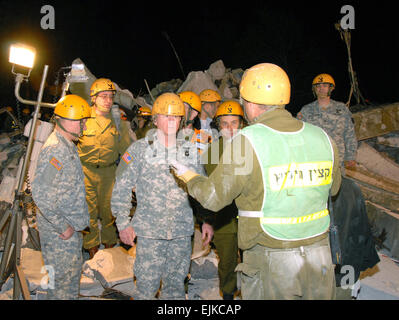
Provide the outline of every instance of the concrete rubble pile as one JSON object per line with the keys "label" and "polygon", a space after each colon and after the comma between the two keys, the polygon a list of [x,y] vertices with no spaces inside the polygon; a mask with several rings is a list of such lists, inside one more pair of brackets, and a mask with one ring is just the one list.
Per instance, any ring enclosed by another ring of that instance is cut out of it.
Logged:
{"label": "concrete rubble pile", "polygon": [[346,175],[355,181],[362,191],[366,204],[366,210],[373,235],[376,240],[380,262],[374,267],[363,272],[360,277],[361,289],[358,299],[392,299],[399,300],[399,175],[399,102],[375,107],[353,113],[356,135],[359,142],[357,157],[358,166],[352,170],[346,169]]}
{"label": "concrete rubble pile", "polygon": [[[362,273],[361,280],[362,289],[357,299],[380,299],[399,299],[399,267],[394,261],[399,259],[399,102],[358,111],[353,113],[356,133],[359,143],[357,158],[358,166],[352,170],[347,169],[346,174],[360,186],[366,201],[368,218],[374,235],[377,239],[381,262],[374,267]],[[210,65],[206,71],[191,71],[185,80],[175,79],[158,84],[146,94],[136,97],[127,89],[121,89],[116,83],[117,91],[115,103],[131,111],[135,106],[152,105],[153,99],[165,92],[178,92],[189,90],[199,93],[204,89],[213,89],[218,91],[224,99],[239,99],[238,87],[244,70],[226,68],[221,59]],[[82,273],[80,293],[82,299],[108,299],[104,293],[111,288],[130,297],[134,286],[133,268],[135,257],[135,248],[125,250],[122,246],[109,249],[100,249],[90,261],[86,255]],[[217,250],[210,247],[202,248],[200,231],[196,228],[187,298],[191,300],[221,299],[217,269],[218,261]],[[27,137],[0,135],[0,219],[13,202],[14,190],[17,183],[18,172],[27,144]],[[28,244],[26,232],[28,228],[35,228],[33,220],[32,224],[23,226],[23,239],[21,255],[23,270],[26,275],[33,300],[44,298],[48,278],[40,251],[35,250]],[[88,100],[90,84],[97,78],[85,67],[88,82],[82,83],[71,83],[70,89],[71,93],[78,94]],[[12,299],[12,279],[8,279],[0,293],[0,299]],[[35,142],[36,148],[32,155],[33,161],[45,138],[41,137]],[[7,231],[7,225],[0,233],[0,257],[2,253],[4,238]],[[30,166],[30,175],[34,174],[34,166]],[[75,63],[84,63],[78,57]],[[48,126],[46,135],[52,130]]]}
{"label": "concrete rubble pile", "polygon": [[375,236],[380,237],[381,245],[388,250],[391,256],[395,259],[399,260],[399,103],[394,103],[358,112],[353,114],[355,125],[356,134],[359,142],[359,146],[356,160],[359,165],[353,170],[347,170],[346,174],[357,182],[361,189],[365,198],[369,220]]}

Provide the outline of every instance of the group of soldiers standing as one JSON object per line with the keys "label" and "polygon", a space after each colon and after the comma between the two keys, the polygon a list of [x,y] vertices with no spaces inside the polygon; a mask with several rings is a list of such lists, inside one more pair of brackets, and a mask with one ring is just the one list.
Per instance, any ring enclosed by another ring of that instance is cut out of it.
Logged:
{"label": "group of soldiers standing", "polygon": [[[164,93],[157,97],[152,106],[142,106],[138,113],[138,126],[133,134],[129,133],[130,123],[113,118],[111,110],[116,89],[111,80],[103,78],[95,80],[90,91],[91,105],[77,95],[65,95],[56,105],[54,112],[56,120],[55,128],[41,150],[32,187],[33,198],[40,211],[37,218],[44,262],[55,269],[54,288],[48,291],[48,299],[78,299],[83,247],[93,257],[101,245],[109,249],[120,242],[136,248],[134,299],[153,299],[161,286],[161,299],[185,299],[185,279],[189,273],[194,223],[201,224],[203,244],[208,245],[212,240],[220,259],[218,268],[221,291],[224,299],[233,299],[237,294],[237,275],[241,281],[241,295],[243,299],[333,299],[335,292],[334,273],[329,249],[327,197],[330,191],[335,195],[339,189],[342,171],[345,166],[355,166],[357,144],[350,112],[344,104],[334,101],[330,97],[335,85],[333,78],[325,73],[315,77],[312,87],[317,100],[303,107],[296,119],[284,108],[290,99],[291,90],[290,81],[284,70],[273,64],[263,63],[250,68],[244,73],[240,86],[240,101],[224,100],[217,91],[206,89],[199,94],[189,91],[177,93]],[[331,173],[322,177],[307,176],[313,169]],[[137,206],[132,217],[132,191],[137,197]],[[297,179],[295,172],[301,172]]]}

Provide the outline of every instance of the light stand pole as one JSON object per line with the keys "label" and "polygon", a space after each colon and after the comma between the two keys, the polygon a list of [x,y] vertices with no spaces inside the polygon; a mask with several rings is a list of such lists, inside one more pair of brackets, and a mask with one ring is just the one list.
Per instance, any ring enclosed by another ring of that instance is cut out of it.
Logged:
{"label": "light stand pole", "polygon": [[[23,206],[24,194],[23,187],[34,141],[35,132],[37,120],[39,116],[41,106],[54,108],[56,104],[43,103],[42,99],[49,66],[45,64],[44,68],[38,96],[36,101],[25,100],[20,96],[19,92],[22,81],[29,76],[33,64],[27,67],[30,69],[27,76],[20,73],[16,73],[15,95],[18,100],[22,103],[31,105],[35,105],[35,109],[32,123],[30,129],[28,144],[23,162],[22,169],[20,173],[13,203],[11,208],[4,216],[0,223],[0,230],[1,230],[11,214],[11,218],[4,246],[4,251],[1,259],[0,268],[0,289],[12,272],[14,275],[13,300],[20,299],[21,293],[25,300],[30,300],[30,296],[27,282],[21,267],[20,262],[22,235],[22,230]],[[10,52],[10,62],[17,63],[11,60],[11,49]]]}

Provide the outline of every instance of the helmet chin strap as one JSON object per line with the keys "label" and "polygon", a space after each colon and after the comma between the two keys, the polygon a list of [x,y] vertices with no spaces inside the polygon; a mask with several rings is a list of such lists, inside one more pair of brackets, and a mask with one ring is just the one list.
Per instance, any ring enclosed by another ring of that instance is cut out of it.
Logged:
{"label": "helmet chin strap", "polygon": [[189,119],[192,113],[192,112],[191,108],[188,108],[188,113],[187,118],[185,122],[185,125],[188,126],[190,124],[194,123],[194,120],[191,120]]}
{"label": "helmet chin strap", "polygon": [[79,134],[77,134],[73,132],[71,132],[65,129],[61,124],[59,120],[59,119],[56,118],[55,121],[58,126],[65,132],[77,138],[80,138],[82,134],[83,125],[81,121],[80,126],[81,129]]}

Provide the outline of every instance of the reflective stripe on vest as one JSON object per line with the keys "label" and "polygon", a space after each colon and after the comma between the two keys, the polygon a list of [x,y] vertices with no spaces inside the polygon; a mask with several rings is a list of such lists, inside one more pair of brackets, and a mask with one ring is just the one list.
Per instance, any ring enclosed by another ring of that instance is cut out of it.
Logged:
{"label": "reflective stripe on vest", "polygon": [[251,143],[261,168],[263,184],[265,186],[262,207],[262,211],[239,211],[240,216],[260,218],[260,224],[264,232],[274,238],[287,241],[299,240],[314,237],[327,231],[330,223],[327,207],[328,194],[332,181],[333,153],[332,146],[328,137],[323,130],[304,122],[303,128],[296,132],[280,132],[261,124],[257,124],[244,128],[241,132]]}
{"label": "reflective stripe on vest", "polygon": [[328,215],[329,211],[325,209],[318,212],[304,216],[298,217],[285,217],[277,218],[267,217],[263,217],[263,212],[261,211],[243,211],[239,210],[239,216],[250,217],[254,217],[261,218],[261,223],[272,224],[294,224],[306,222],[318,219]]}

